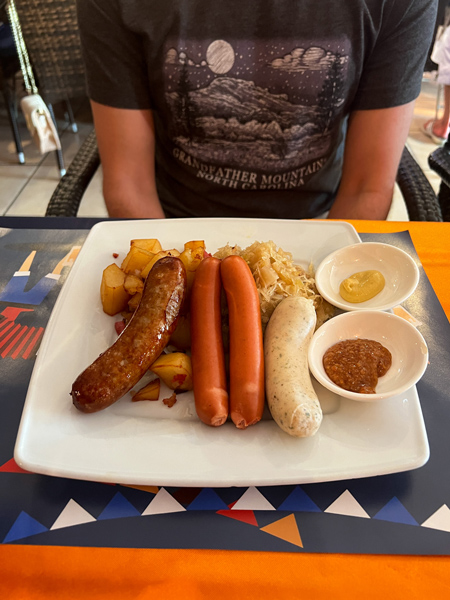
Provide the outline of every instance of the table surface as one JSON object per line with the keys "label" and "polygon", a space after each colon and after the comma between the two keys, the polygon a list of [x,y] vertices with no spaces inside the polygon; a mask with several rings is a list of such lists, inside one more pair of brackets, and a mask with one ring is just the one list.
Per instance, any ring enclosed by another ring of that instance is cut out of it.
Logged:
{"label": "table surface", "polygon": [[[429,599],[449,597],[450,585],[449,578],[450,556],[385,556],[204,550],[179,550],[55,547],[19,545],[0,545],[0,596],[6,598],[90,598],[142,598],[159,596],[163,598],[255,598],[327,598],[379,598],[382,593],[390,598]],[[359,233],[383,233],[409,230],[422,264],[448,318],[450,318],[450,279],[447,274],[450,264],[450,223],[351,221]],[[34,226],[31,218],[27,226]]]}

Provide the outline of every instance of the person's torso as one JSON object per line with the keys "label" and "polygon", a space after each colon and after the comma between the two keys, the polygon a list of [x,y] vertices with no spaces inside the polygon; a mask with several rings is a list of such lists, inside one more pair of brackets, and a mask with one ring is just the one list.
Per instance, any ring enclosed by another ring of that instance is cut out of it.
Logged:
{"label": "person's torso", "polygon": [[383,0],[345,2],[316,0],[247,2],[240,0],[217,2],[171,0],[147,3],[144,17],[141,2],[127,0],[122,6],[125,24],[141,36],[147,59],[149,86],[157,136],[157,171],[159,192],[166,209],[176,216],[207,214],[225,216],[233,214],[295,218],[315,216],[328,209],[339,185],[342,162],[345,122],[357,92],[365,62],[375,44],[383,16]]}

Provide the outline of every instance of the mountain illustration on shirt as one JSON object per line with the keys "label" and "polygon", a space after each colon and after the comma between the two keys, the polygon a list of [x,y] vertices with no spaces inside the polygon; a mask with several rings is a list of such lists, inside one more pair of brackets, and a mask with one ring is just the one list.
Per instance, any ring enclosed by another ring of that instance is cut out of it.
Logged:
{"label": "mountain illustration on shirt", "polygon": [[316,42],[304,47],[296,43],[276,42],[258,44],[241,41],[214,40],[205,42],[187,42],[177,48],[175,44],[169,45],[165,55],[165,98],[171,114],[172,127],[169,134],[175,146],[173,155],[187,166],[214,165],[216,169],[224,173],[224,169],[247,169],[254,172],[275,174],[308,167],[309,175],[320,170],[330,154],[337,132],[334,124],[342,111],[346,91],[345,87],[348,51],[346,42],[335,41],[333,49],[328,41],[320,45]]}

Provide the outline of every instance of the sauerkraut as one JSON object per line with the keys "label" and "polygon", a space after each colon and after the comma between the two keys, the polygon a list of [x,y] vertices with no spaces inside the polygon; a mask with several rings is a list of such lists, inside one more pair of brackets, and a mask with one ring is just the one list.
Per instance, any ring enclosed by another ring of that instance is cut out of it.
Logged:
{"label": "sauerkraut", "polygon": [[257,286],[260,301],[263,332],[277,304],[286,296],[302,296],[313,300],[317,316],[317,328],[334,314],[334,308],[317,292],[312,265],[306,272],[301,266],[294,263],[292,254],[281,249],[272,241],[267,242],[255,242],[243,250],[240,246],[227,245],[219,249],[214,255],[218,258],[224,258],[229,255],[234,254],[241,256],[247,263],[251,270]]}

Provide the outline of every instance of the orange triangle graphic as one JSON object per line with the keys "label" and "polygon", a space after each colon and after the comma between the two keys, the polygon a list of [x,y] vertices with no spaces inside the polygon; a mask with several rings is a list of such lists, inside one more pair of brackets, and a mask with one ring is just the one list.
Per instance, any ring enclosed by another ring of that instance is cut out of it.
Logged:
{"label": "orange triangle graphic", "polygon": [[11,472],[20,473],[30,473],[30,472],[23,469],[15,462],[14,458],[12,458],[1,466],[0,467],[0,472],[8,472],[13,473]]}
{"label": "orange triangle graphic", "polygon": [[159,489],[157,486],[143,485],[138,485],[122,484],[123,487],[127,487],[151,493],[156,494],[158,493]]}
{"label": "orange triangle graphic", "polygon": [[254,511],[250,510],[220,510],[216,513],[251,525],[258,526],[255,516]]}
{"label": "orange triangle graphic", "polygon": [[303,544],[300,535],[295,518],[294,513],[260,529],[265,532],[280,538],[288,542],[303,548]]}

